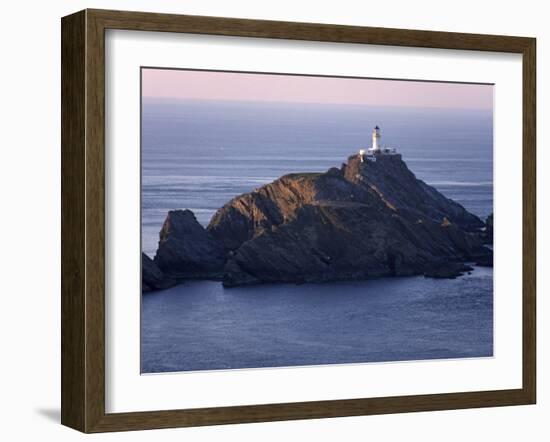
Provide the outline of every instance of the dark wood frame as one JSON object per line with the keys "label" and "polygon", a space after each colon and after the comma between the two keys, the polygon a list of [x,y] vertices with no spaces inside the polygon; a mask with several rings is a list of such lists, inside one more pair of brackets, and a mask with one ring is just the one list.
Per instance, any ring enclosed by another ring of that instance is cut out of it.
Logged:
{"label": "dark wood frame", "polygon": [[[62,18],[62,339],[62,423],[84,432],[96,432],[332,417],[527,404],[534,404],[536,400],[536,73],[536,42],[535,38],[454,33],[225,18],[100,10],[85,10]],[[105,29],[121,29],[301,40],[519,53],[523,59],[523,386],[519,389],[308,402],[107,414],[105,410],[105,329],[104,272],[105,220],[105,82]]]}

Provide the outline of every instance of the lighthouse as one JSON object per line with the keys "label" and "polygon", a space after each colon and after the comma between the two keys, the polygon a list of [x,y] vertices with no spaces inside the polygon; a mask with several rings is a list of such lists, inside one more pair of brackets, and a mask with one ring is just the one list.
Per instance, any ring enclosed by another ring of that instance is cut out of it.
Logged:
{"label": "lighthouse", "polygon": [[376,152],[380,151],[380,141],[381,137],[380,130],[379,126],[377,126],[373,129],[372,136],[372,146],[371,151]]}
{"label": "lighthouse", "polygon": [[379,126],[377,124],[372,132],[372,146],[366,150],[364,148],[360,148],[359,153],[359,157],[362,163],[365,160],[372,162],[376,162],[377,158],[389,156],[398,155],[396,149],[385,146],[386,147],[381,147],[381,135]]}

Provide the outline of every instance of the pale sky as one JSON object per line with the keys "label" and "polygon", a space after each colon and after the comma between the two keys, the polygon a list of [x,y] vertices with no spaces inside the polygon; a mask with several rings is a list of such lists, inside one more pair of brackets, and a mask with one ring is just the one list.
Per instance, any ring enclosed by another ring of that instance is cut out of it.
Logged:
{"label": "pale sky", "polygon": [[261,74],[157,69],[145,68],[142,71],[142,92],[144,97],[156,97],[190,99],[292,102],[334,104],[356,104],[376,106],[401,106],[488,109],[493,108],[493,86],[489,85],[365,79]]}

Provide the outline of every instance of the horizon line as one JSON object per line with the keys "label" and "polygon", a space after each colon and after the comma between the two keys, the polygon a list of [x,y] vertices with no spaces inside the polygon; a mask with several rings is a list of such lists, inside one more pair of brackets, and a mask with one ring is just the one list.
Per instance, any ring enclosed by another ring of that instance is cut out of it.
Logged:
{"label": "horizon line", "polygon": [[330,106],[368,107],[375,108],[402,108],[425,109],[463,110],[482,111],[494,111],[493,107],[440,106],[407,104],[397,105],[388,104],[386,105],[361,103],[339,102],[305,101],[283,100],[242,99],[212,98],[203,98],[157,95],[141,95],[141,99],[153,99],[179,101],[194,102],[236,103],[257,104],[276,104],[307,105]]}

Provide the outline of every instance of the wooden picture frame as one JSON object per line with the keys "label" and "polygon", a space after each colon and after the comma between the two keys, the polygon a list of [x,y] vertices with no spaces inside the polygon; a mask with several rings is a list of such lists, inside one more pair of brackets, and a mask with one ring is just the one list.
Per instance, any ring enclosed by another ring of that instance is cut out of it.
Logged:
{"label": "wooden picture frame", "polygon": [[[334,417],[529,404],[534,404],[536,399],[536,122],[536,41],[532,38],[302,23],[100,10],[86,10],[62,18],[62,369],[62,424],[84,432],[97,432]],[[516,53],[522,55],[523,75],[523,385],[518,389],[306,402],[109,414],[105,412],[105,100],[105,33],[107,29],[154,31],[297,40]]]}

